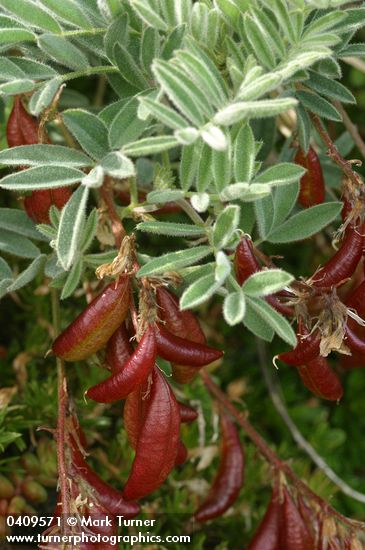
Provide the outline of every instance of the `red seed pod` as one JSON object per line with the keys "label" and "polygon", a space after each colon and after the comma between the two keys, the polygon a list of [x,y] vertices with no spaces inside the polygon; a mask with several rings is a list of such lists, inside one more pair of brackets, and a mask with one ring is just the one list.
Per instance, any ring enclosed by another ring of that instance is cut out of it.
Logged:
{"label": "red seed pod", "polygon": [[311,277],[310,282],[314,287],[321,288],[329,288],[334,287],[345,281],[353,274],[363,254],[364,238],[365,224],[363,223],[360,227],[356,228],[353,226],[348,227],[343,241],[341,246],[328,262]]}
{"label": "red seed pod", "polygon": [[346,339],[345,341],[346,345],[350,348],[351,352],[356,352],[356,353],[361,355],[365,358],[365,341],[362,337],[357,335],[355,331],[348,325],[347,324],[345,331],[346,335]]}
{"label": "red seed pod", "polygon": [[71,190],[65,186],[64,188],[59,188],[34,191],[24,199],[24,207],[29,217],[36,223],[43,223],[48,224],[50,223],[49,212],[50,207],[53,205],[60,209],[67,203],[71,196]]}
{"label": "red seed pod", "polygon": [[123,370],[128,360],[133,353],[133,349],[128,332],[124,322],[114,333],[108,342],[106,349],[106,361],[111,368],[112,373],[114,374]]}
{"label": "red seed pod", "polygon": [[146,381],[155,364],[157,353],[156,340],[153,326],[149,325],[132,356],[127,361],[123,369],[118,371],[107,379],[89,389],[86,394],[89,398],[101,403],[109,403],[126,398],[129,394]]}
{"label": "red seed pod", "polygon": [[113,515],[123,515],[127,517],[133,517],[139,513],[140,509],[139,504],[131,502],[126,502],[123,497],[122,493],[118,491],[102,480],[94,470],[92,470],[85,460],[75,441],[71,438],[73,466],[78,474],[86,481],[95,492],[97,501]]}
{"label": "red seed pod", "polygon": [[263,519],[255,533],[254,537],[250,543],[247,550],[280,550],[279,541],[283,518],[282,508],[280,502],[278,489],[275,485],[270,502]]}
{"label": "red seed pod", "polygon": [[14,101],[14,105],[9,117],[6,129],[8,145],[10,147],[25,145],[37,144],[39,142],[38,135],[38,123],[25,109],[22,103],[20,96],[16,96]]}
{"label": "red seed pod", "polygon": [[356,287],[346,299],[345,303],[347,307],[355,309],[359,315],[365,314],[365,279],[360,285]]}
{"label": "red seed pod", "polygon": [[158,354],[166,360],[183,365],[195,367],[201,367],[209,364],[223,356],[223,352],[214,348],[208,346],[204,344],[199,344],[174,335],[170,332],[161,324],[155,324],[155,331]]}
{"label": "red seed pod", "polygon": [[279,359],[289,365],[294,366],[300,366],[314,359],[319,355],[321,336],[319,330],[317,330],[308,336],[308,331],[303,328],[301,330],[302,334],[298,334],[298,342],[296,347],[292,350],[278,355]]}
{"label": "red seed pod", "polygon": [[300,147],[295,155],[294,162],[297,164],[305,168],[306,172],[302,177],[300,181],[300,191],[298,199],[299,203],[304,207],[307,208],[314,205],[323,203],[325,196],[325,186],[322,169],[319,158],[315,150],[310,146],[306,155]]}
{"label": "red seed pod", "polygon": [[304,384],[312,393],[321,398],[333,401],[337,401],[340,400],[343,394],[343,389],[339,378],[329,365],[325,357],[318,356],[317,358],[307,363],[306,365],[298,367],[298,372]]}
{"label": "red seed pod", "polygon": [[127,397],[124,405],[123,416],[124,426],[126,430],[129,442],[132,448],[136,449],[137,444],[140,431],[145,419],[146,412],[149,399],[143,397],[148,395],[148,383],[145,383],[137,388],[134,392],[130,393]]}
{"label": "red seed pod", "polygon": [[203,522],[221,515],[232,506],[237,499],[242,486],[244,474],[244,454],[240,443],[238,430],[233,422],[227,414],[223,413],[221,419],[222,435],[221,458],[218,471],[208,494],[206,498],[194,515],[196,521]]}
{"label": "red seed pod", "polygon": [[155,368],[152,373],[152,381],[149,394],[146,398],[146,404],[145,417],[139,433],[135,456],[130,475],[124,489],[123,494],[126,500],[138,499],[150,493],[159,487],[166,479],[174,466],[177,455],[179,441],[180,417],[178,404],[172,391],[164,376]]}
{"label": "red seed pod", "polygon": [[67,361],[76,361],[85,359],[102,348],[107,342],[118,327],[124,321],[128,311],[129,303],[129,277],[121,277],[118,282],[113,282],[108,285],[101,294],[96,297],[80,314],[56,339],[53,344],[52,349],[53,353]]}
{"label": "red seed pod", "polygon": [[306,525],[285,486],[284,485],[283,490],[284,503],[283,501],[283,522],[281,527],[280,536],[281,544],[280,548],[287,550],[313,550],[314,546],[314,541]]}
{"label": "red seed pod", "polygon": [[178,402],[180,414],[181,422],[184,423],[189,423],[197,419],[198,418],[198,414],[196,410],[180,402]]}
{"label": "red seed pod", "polygon": [[184,464],[186,462],[188,454],[188,451],[184,443],[180,440],[178,446],[177,455],[175,461],[175,466],[180,466]]}
{"label": "red seed pod", "polygon": [[350,370],[354,368],[365,368],[365,356],[362,354],[357,353],[352,351],[351,356],[345,355],[341,355],[340,362],[341,367],[345,370]]}

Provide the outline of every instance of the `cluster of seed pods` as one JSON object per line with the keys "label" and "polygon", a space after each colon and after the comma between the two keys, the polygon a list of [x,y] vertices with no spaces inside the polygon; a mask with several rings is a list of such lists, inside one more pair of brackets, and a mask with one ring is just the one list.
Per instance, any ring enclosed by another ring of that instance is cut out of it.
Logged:
{"label": "cluster of seed pods", "polygon": [[[100,504],[112,513],[125,513],[124,506],[135,506],[133,502],[153,492],[165,481],[173,468],[184,464],[188,453],[180,434],[181,423],[191,422],[198,417],[195,410],[177,401],[172,387],[156,363],[158,356],[171,363],[174,381],[181,384],[189,382],[201,368],[222,357],[222,351],[208,346],[199,322],[191,312],[180,311],[178,298],[164,287],[157,288],[155,296],[159,317],[152,321],[144,323],[144,332],[137,337],[128,327],[126,320],[129,310],[130,288],[130,276],[124,274],[116,282],[110,283],[60,335],[54,342],[52,349],[54,354],[68,361],[82,361],[105,347],[105,357],[110,373],[105,380],[90,388],[85,395],[98,403],[111,403],[124,399],[123,419],[129,442],[136,454],[122,493],[117,493],[100,480],[87,464],[80,449],[71,437],[71,453],[73,468],[97,491]],[[244,459],[237,429],[228,416],[222,413],[221,418],[222,443],[219,469],[206,500],[202,502],[195,516],[198,521],[203,522],[223,514],[236,501],[243,482]]]}
{"label": "cluster of seed pods", "polygon": [[[15,97],[13,107],[7,123],[7,136],[8,146],[12,147],[37,144],[39,141],[39,127],[38,122],[25,110],[20,96]],[[29,217],[36,223],[50,223],[49,214],[49,208],[53,205],[60,209],[67,203],[71,195],[70,189],[66,187],[32,191],[24,200],[24,207]]]}

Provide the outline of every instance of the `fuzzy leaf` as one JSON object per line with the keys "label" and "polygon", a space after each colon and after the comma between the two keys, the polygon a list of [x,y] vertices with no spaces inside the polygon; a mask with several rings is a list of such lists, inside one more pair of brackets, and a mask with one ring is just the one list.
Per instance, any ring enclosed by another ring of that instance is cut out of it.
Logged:
{"label": "fuzzy leaf", "polygon": [[135,167],[132,161],[126,156],[119,152],[112,152],[102,159],[101,165],[105,173],[113,177],[120,179],[124,179],[130,177],[135,176]]}
{"label": "fuzzy leaf", "polygon": [[45,254],[41,254],[41,255],[34,259],[32,263],[21,273],[18,275],[11,285],[7,288],[7,292],[11,292],[16,291],[25,286],[33,280],[43,268],[45,264],[46,258],[47,258]]}
{"label": "fuzzy leaf", "polygon": [[39,248],[34,245],[29,239],[25,237],[10,231],[4,229],[0,229],[0,250],[7,253],[18,257],[25,258],[35,258],[39,256],[40,252]]}
{"label": "fuzzy leaf", "polygon": [[145,156],[154,154],[169,150],[179,145],[178,140],[173,136],[165,135],[167,136],[159,136],[146,138],[133,142],[127,144],[123,147],[122,151],[127,155],[132,157]]}
{"label": "fuzzy leaf", "polygon": [[245,297],[242,291],[237,291],[231,293],[225,297],[223,305],[223,313],[225,321],[231,326],[233,326],[241,322],[245,315],[246,310],[246,306]]}
{"label": "fuzzy leaf", "polygon": [[71,167],[86,167],[92,165],[93,161],[86,155],[82,152],[68,147],[58,145],[38,144],[32,145],[25,145],[11,148],[0,151],[0,163],[10,166],[26,166],[53,165]]}
{"label": "fuzzy leaf", "polygon": [[49,81],[34,93],[33,93],[29,103],[29,110],[33,115],[37,116],[45,110],[52,102],[61,85],[62,81],[60,77],[56,77]]}
{"label": "fuzzy leaf", "polygon": [[265,301],[259,298],[252,298],[246,297],[247,301],[258,316],[270,326],[277,333],[279,337],[294,348],[297,342],[296,336],[289,322],[280,314],[275,310]]}
{"label": "fuzzy leaf", "polygon": [[28,216],[24,211],[18,209],[12,208],[0,208],[0,229],[5,229],[12,232],[32,239],[39,240],[44,240],[41,235],[36,228],[35,224]]}
{"label": "fuzzy leaf", "polygon": [[331,120],[341,122],[342,118],[340,114],[334,106],[326,100],[317,94],[312,92],[298,91],[296,94],[301,103],[305,108],[321,117]]}
{"label": "fuzzy leaf", "polygon": [[84,70],[88,68],[89,64],[87,57],[81,50],[68,40],[63,37],[52,34],[43,34],[38,39],[39,48],[54,60],[64,66],[74,70]]}
{"label": "fuzzy leaf", "polygon": [[108,152],[108,142],[107,129],[103,122],[95,115],[87,111],[80,109],[69,109],[71,110],[64,111],[62,115],[64,123],[68,129],[80,144],[83,150],[93,158],[99,160],[105,156]]}
{"label": "fuzzy leaf", "polygon": [[84,176],[83,172],[74,168],[70,168],[63,166],[58,166],[53,165],[49,166],[41,166],[32,168],[13,174],[7,176],[0,180],[0,188],[21,192],[30,190],[47,189],[71,185],[80,181]]}
{"label": "fuzzy leaf", "polygon": [[163,222],[155,221],[145,222],[140,223],[135,227],[140,231],[169,236],[178,237],[196,237],[204,235],[206,231],[203,227],[199,227],[191,224]]}
{"label": "fuzzy leaf", "polygon": [[240,215],[240,207],[236,205],[227,205],[224,209],[219,215],[214,226],[213,233],[213,241],[215,248],[220,249],[225,247],[230,240],[233,234],[236,230],[238,226]]}
{"label": "fuzzy leaf", "polygon": [[254,174],[256,152],[254,135],[249,124],[247,124],[241,128],[238,133],[235,141],[234,154],[234,173],[235,177],[238,182],[250,182]]}
{"label": "fuzzy leaf", "polygon": [[52,17],[49,12],[45,10],[38,4],[32,0],[0,0],[0,6],[4,7],[8,11],[13,14],[22,21],[38,28],[58,34],[62,32],[62,29],[56,19]]}
{"label": "fuzzy leaf", "polygon": [[157,258],[152,259],[137,272],[137,277],[141,277],[149,275],[157,274],[171,271],[175,271],[194,264],[213,252],[209,246],[198,246],[194,248],[173,252],[171,252],[163,255]]}
{"label": "fuzzy leaf", "polygon": [[62,290],[60,298],[63,300],[71,296],[78,286],[79,285],[84,266],[81,257],[73,265],[71,269],[68,274]]}
{"label": "fuzzy leaf", "polygon": [[210,274],[205,276],[198,279],[187,288],[182,295],[180,299],[180,309],[182,310],[194,308],[208,300],[216,291],[221,285],[215,281],[215,278],[213,274]]}
{"label": "fuzzy leaf", "polygon": [[287,98],[270,99],[264,100],[241,102],[237,102],[227,106],[215,115],[213,121],[218,124],[225,125],[235,124],[244,118],[256,118],[273,117],[296,106],[297,102],[294,98],[287,97]]}
{"label": "fuzzy leaf", "polygon": [[291,183],[297,182],[305,172],[305,169],[298,165],[293,163],[280,163],[273,166],[261,173],[254,179],[254,183],[267,184],[271,186],[276,186],[287,185]]}
{"label": "fuzzy leaf", "polygon": [[243,292],[247,295],[253,297],[267,296],[281,290],[288,285],[294,280],[293,276],[279,269],[271,269],[267,270],[263,270],[250,276],[245,282],[242,287]]}

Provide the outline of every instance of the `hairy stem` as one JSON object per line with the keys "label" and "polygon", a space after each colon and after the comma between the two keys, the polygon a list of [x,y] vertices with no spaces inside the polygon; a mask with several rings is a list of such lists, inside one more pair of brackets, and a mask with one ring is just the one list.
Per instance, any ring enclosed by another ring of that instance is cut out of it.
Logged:
{"label": "hairy stem", "polygon": [[175,201],[190,218],[194,223],[200,226],[204,225],[204,221],[196,211],[190,204],[189,202],[184,199],[182,199]]}

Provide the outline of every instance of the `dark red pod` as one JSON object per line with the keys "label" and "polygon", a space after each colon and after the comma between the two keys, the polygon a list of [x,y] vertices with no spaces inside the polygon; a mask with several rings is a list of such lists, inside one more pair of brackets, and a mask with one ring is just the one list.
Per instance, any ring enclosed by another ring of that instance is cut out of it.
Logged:
{"label": "dark red pod", "polygon": [[350,356],[346,355],[341,355],[340,361],[341,367],[345,370],[350,370],[356,368],[365,368],[365,356],[362,354],[352,351],[351,355]]}
{"label": "dark red pod", "polygon": [[198,414],[196,410],[180,402],[178,402],[180,414],[181,422],[184,423],[188,423],[192,422],[198,418]]}
{"label": "dark red pod", "polygon": [[350,348],[351,352],[356,352],[356,353],[361,355],[365,358],[365,341],[361,336],[357,335],[355,331],[348,325],[347,324],[345,331],[346,335],[345,344]]}
{"label": "dark red pod", "polygon": [[48,224],[50,223],[49,212],[50,207],[53,205],[60,209],[67,203],[71,196],[71,190],[66,187],[60,188],[33,191],[30,195],[25,198],[24,203],[25,210],[30,218],[36,223],[43,223]]}
{"label": "dark red pod", "polygon": [[352,225],[346,230],[345,237],[340,247],[330,260],[311,277],[310,283],[317,288],[329,288],[334,287],[347,280],[354,272],[363,254],[364,238],[365,224],[363,223],[360,227],[356,228]]}
{"label": "dark red pod", "polygon": [[283,519],[282,509],[279,498],[278,488],[275,485],[269,505],[263,518],[250,543],[247,550],[280,550],[280,535]]}
{"label": "dark red pod", "polygon": [[38,123],[25,109],[20,96],[16,96],[14,100],[14,104],[8,120],[6,133],[8,145],[10,147],[25,145],[37,144],[39,142],[38,135]]}
{"label": "dark red pod", "polygon": [[186,461],[188,456],[188,451],[184,443],[180,440],[178,446],[177,454],[176,457],[175,462],[175,466],[179,466],[183,465]]}
{"label": "dark red pod", "polygon": [[289,365],[294,366],[300,366],[314,359],[319,355],[320,349],[321,335],[318,329],[312,334],[308,335],[308,331],[301,329],[302,334],[298,334],[298,342],[296,347],[292,350],[278,355],[279,359]]}
{"label": "dark red pod", "polygon": [[194,515],[194,517],[197,521],[202,522],[215,518],[225,513],[233,504],[237,499],[242,486],[244,474],[244,454],[240,443],[238,430],[229,416],[223,412],[221,419],[222,435],[221,458],[218,471],[208,494],[206,498]]}
{"label": "dark red pod", "polygon": [[298,367],[298,372],[304,384],[312,393],[321,398],[333,401],[337,401],[341,399],[343,394],[343,389],[339,378],[329,365],[328,361],[324,357],[318,356],[317,358],[307,363],[306,365]]}
{"label": "dark red pod", "polygon": [[123,370],[128,360],[134,351],[131,343],[129,334],[124,322],[115,332],[107,343],[106,352],[106,362],[111,368],[112,373],[114,374]]}
{"label": "dark red pod", "polygon": [[155,364],[157,353],[157,349],[154,328],[150,324],[142,337],[136,349],[123,368],[105,380],[94,386],[87,391],[86,395],[95,401],[102,403],[109,403],[126,398],[129,394],[146,381]]}
{"label": "dark red pod", "polygon": [[149,401],[147,398],[143,399],[144,395],[148,395],[148,383],[145,383],[137,388],[136,390],[128,395],[125,402],[123,412],[123,419],[129,442],[132,448],[135,449],[137,445],[139,434],[144,421],[147,407]]}
{"label": "dark red pod", "polygon": [[131,471],[123,492],[124,498],[128,500],[138,499],[150,493],[156,489],[165,481],[175,464],[180,438],[179,434],[180,424],[179,408],[174,395],[167,381],[157,368],[154,368],[148,397],[145,396],[145,412],[142,426],[139,431],[135,456]]}
{"label": "dark red pod", "polygon": [[124,515],[127,517],[133,517],[139,513],[140,509],[139,504],[131,502],[126,502],[123,497],[122,493],[118,491],[102,480],[94,470],[92,470],[85,460],[76,443],[72,439],[72,452],[73,466],[77,472],[90,486],[96,493],[96,498],[100,504],[112,514],[115,515]]}
{"label": "dark red pod", "polygon": [[345,303],[346,303],[347,307],[355,309],[359,315],[365,314],[365,279],[354,289],[346,299]]}
{"label": "dark red pod", "polygon": [[298,150],[294,159],[295,163],[306,169],[306,173],[302,177],[300,181],[300,190],[298,200],[301,205],[307,208],[324,202],[325,194],[325,186],[322,169],[319,158],[315,150],[310,146],[306,155],[300,147]]}
{"label": "dark red pod", "polygon": [[223,352],[221,351],[203,344],[196,343],[177,336],[168,331],[162,324],[156,324],[155,327],[156,342],[159,355],[166,360],[171,362],[194,367],[201,367],[209,364],[223,356]]}
{"label": "dark red pod", "polygon": [[113,282],[108,285],[101,294],[96,297],[79,315],[55,340],[52,347],[53,353],[67,361],[76,361],[85,359],[102,348],[107,342],[115,331],[125,319],[128,311],[129,303],[129,278],[122,276],[118,282]]}
{"label": "dark red pod", "polygon": [[283,509],[283,521],[281,526],[280,537],[281,543],[280,547],[284,550],[313,550],[314,546],[314,541],[306,525],[292,499],[288,492],[287,488],[284,485],[283,490],[283,496],[284,500],[282,505]]}

